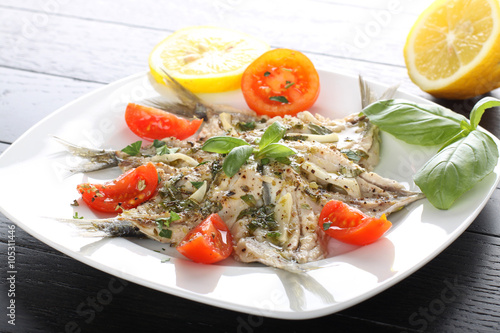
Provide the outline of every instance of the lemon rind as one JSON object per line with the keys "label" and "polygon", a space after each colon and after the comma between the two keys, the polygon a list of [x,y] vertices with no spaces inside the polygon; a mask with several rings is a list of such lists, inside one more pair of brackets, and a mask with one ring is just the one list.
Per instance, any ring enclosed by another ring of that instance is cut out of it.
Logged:
{"label": "lemon rind", "polygon": [[[459,80],[475,69],[482,67],[482,62],[489,57],[490,57],[492,52],[494,52],[493,47],[500,38],[500,24],[499,20],[493,20],[493,28],[489,38],[483,45],[482,49],[474,59],[468,64],[463,66],[451,76],[435,80],[430,80],[419,72],[415,65],[415,53],[413,47],[417,34],[413,32],[421,29],[427,18],[435,9],[437,7],[441,6],[444,1],[436,2],[423,12],[417,20],[418,23],[412,29],[407,40],[405,50],[406,65],[412,79],[423,91],[432,91],[439,90],[450,85]],[[492,9],[492,17],[499,17],[500,7],[496,0],[484,0],[489,3]]]}

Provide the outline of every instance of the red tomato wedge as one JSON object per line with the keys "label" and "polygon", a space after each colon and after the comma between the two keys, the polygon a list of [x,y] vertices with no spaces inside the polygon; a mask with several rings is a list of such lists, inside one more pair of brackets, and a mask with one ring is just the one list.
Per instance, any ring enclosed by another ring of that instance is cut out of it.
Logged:
{"label": "red tomato wedge", "polygon": [[94,184],[84,183],[77,186],[77,189],[80,193],[84,202],[91,208],[100,212],[119,213],[124,210],[136,207],[151,198],[155,193],[158,183],[158,174],[155,166],[151,162],[130,170],[123,174],[115,180],[102,184]]}
{"label": "red tomato wedge", "polygon": [[371,217],[366,215],[360,211],[340,201],[332,200],[327,203],[323,208],[320,214],[319,221],[320,226],[329,236],[345,243],[357,245],[366,245],[375,242],[393,225],[386,219],[385,214],[380,218]]}
{"label": "red tomato wedge", "polygon": [[128,126],[135,134],[144,139],[152,141],[156,139],[159,140],[168,137],[175,137],[180,140],[185,139],[194,134],[202,124],[203,120],[199,119],[188,120],[177,116],[173,114],[156,108],[144,106],[132,103],[128,103],[125,113],[125,119]]}
{"label": "red tomato wedge", "polygon": [[179,244],[176,248],[182,254],[193,261],[199,263],[209,264],[217,262],[227,258],[233,252],[233,243],[231,234],[227,226],[218,214],[211,214],[197,226],[188,232],[184,239]]}
{"label": "red tomato wedge", "polygon": [[288,49],[274,49],[263,54],[247,67],[243,74],[241,86],[244,97],[249,107],[257,113],[264,115],[275,116],[294,115],[301,111],[308,110],[315,102],[319,96],[320,86],[319,76],[312,62],[301,52]]}

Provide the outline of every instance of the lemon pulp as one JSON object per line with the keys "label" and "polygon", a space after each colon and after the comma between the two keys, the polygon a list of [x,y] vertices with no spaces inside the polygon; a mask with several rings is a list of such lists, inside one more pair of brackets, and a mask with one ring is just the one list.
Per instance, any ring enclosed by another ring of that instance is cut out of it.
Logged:
{"label": "lemon pulp", "polygon": [[422,89],[438,97],[463,99],[482,94],[500,86],[500,10],[498,0],[438,0],[422,13],[413,27],[408,36],[404,51],[405,60],[410,78]]}
{"label": "lemon pulp", "polygon": [[169,36],[157,45],[149,55],[149,64],[152,75],[159,82],[163,83],[164,75],[162,69],[164,69],[188,89],[194,92],[219,92],[236,89],[240,87],[242,73],[250,63],[263,53],[269,49],[269,45],[259,39],[237,31],[214,27],[197,26],[179,30]]}

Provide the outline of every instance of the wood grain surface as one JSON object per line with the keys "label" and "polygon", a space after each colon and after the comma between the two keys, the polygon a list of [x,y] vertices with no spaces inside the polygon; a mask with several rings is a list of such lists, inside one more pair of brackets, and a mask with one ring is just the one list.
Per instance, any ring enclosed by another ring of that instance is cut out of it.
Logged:
{"label": "wood grain surface", "polygon": [[[152,47],[174,30],[191,25],[213,25],[237,29],[265,39],[273,47],[283,47],[301,50],[309,56],[318,68],[354,75],[360,74],[368,79],[390,85],[400,83],[400,90],[429,99],[467,116],[478,98],[462,101],[437,100],[423,92],[409,80],[401,53],[409,30],[419,14],[432,1],[364,0],[301,1],[185,0],[158,1],[36,0],[0,0],[0,133],[0,153],[39,121],[67,103],[111,82],[147,69],[147,58]],[[260,317],[213,307],[159,292],[122,280],[83,264],[46,245],[20,229],[16,227],[16,327],[7,323],[6,311],[8,290],[7,259],[8,234],[14,223],[0,213],[0,332],[156,332],[160,331],[221,332],[305,332],[318,327],[339,332],[500,332],[500,188],[497,188],[490,200],[474,222],[456,241],[429,263],[398,284],[364,302],[338,313],[311,320],[289,321]],[[484,115],[481,125],[500,138],[500,110],[491,110]],[[104,306],[88,312],[88,305],[112,285],[116,291]],[[27,188],[31,197],[36,199],[44,189],[34,189],[20,179],[18,184]],[[490,95],[500,97],[500,91],[493,91]],[[9,191],[1,185],[0,191]]]}

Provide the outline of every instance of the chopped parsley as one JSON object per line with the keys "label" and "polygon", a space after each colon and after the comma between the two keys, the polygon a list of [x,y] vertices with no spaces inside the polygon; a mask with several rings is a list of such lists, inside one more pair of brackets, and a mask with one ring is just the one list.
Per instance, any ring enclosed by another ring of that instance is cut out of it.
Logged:
{"label": "chopped parsley", "polygon": [[248,206],[252,207],[256,206],[257,203],[256,200],[252,194],[247,194],[240,197]]}
{"label": "chopped parsley", "polygon": [[83,216],[79,216],[78,212],[75,211],[75,213],[73,217],[73,219],[84,219],[84,217]]}
{"label": "chopped parsley", "polygon": [[121,150],[123,152],[131,156],[135,156],[139,154],[141,149],[142,141],[139,140],[127,146]]}
{"label": "chopped parsley", "polygon": [[240,131],[248,131],[252,130],[256,128],[256,125],[255,121],[250,121],[252,122],[239,122],[236,124],[236,128]]}
{"label": "chopped parsley", "polygon": [[201,181],[192,181],[191,183],[193,186],[194,187],[197,189],[199,189],[204,183],[203,181],[199,182]]}
{"label": "chopped parsley", "polygon": [[308,128],[312,134],[323,135],[325,135],[333,133],[333,131],[324,126],[311,123],[309,125],[308,123]]}
{"label": "chopped parsley", "polygon": [[282,103],[287,104],[289,103],[288,99],[284,96],[272,96],[268,98],[270,99],[268,100],[270,100]]}
{"label": "chopped parsley", "polygon": [[160,237],[171,238],[172,236],[172,230],[168,229],[166,229],[170,227],[171,222],[175,221],[180,220],[180,216],[176,213],[172,211],[170,211],[170,216],[165,218],[159,218],[154,221],[157,222],[158,227],[160,230],[159,235]]}

